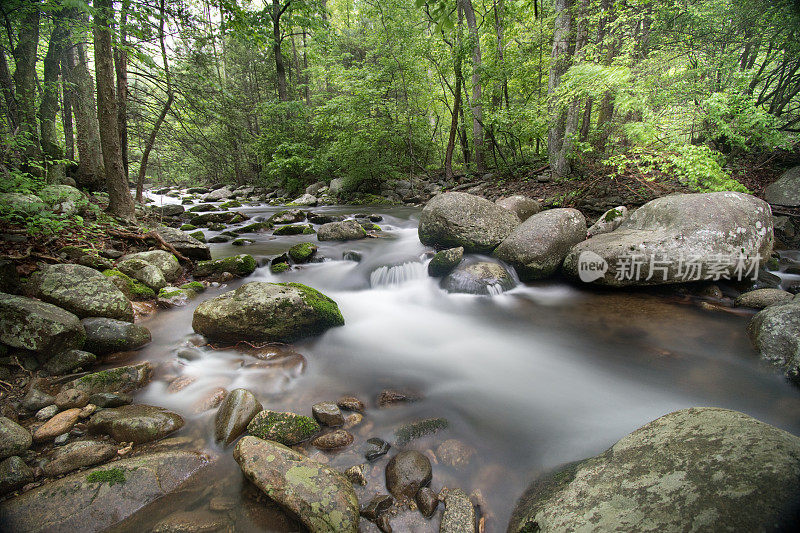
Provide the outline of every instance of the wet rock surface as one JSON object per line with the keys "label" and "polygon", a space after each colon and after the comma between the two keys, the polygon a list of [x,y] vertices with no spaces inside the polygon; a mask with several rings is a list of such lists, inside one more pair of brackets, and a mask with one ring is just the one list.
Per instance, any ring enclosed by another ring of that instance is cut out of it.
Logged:
{"label": "wet rock surface", "polygon": [[29,431],[14,421],[6,417],[0,417],[0,459],[4,459],[8,457],[20,454],[30,447],[32,443],[32,437]]}
{"label": "wet rock surface", "polygon": [[132,391],[142,387],[148,383],[152,377],[153,367],[148,361],[136,364],[109,369],[86,375],[67,383],[64,387],[77,389],[87,393],[90,397],[90,401],[95,399],[94,395],[100,393],[123,393]]}
{"label": "wet rock surface", "polygon": [[110,435],[119,442],[131,442],[139,444],[160,439],[184,426],[184,419],[179,415],[160,407],[138,404],[104,409],[93,416],[90,420],[88,428],[90,433],[95,434],[101,433]]}
{"label": "wet rock surface", "polygon": [[245,389],[234,389],[224,399],[215,416],[215,437],[217,441],[229,444],[244,432],[250,422],[263,408],[261,404],[251,392]]}
{"label": "wet rock surface", "polygon": [[128,322],[113,319],[92,317],[81,320],[86,333],[86,340],[84,348],[94,354],[101,355],[116,352],[134,350],[152,341],[150,332],[146,327]]}
{"label": "wet rock surface", "polygon": [[386,485],[389,492],[397,498],[413,499],[419,489],[429,483],[432,478],[432,468],[429,459],[417,451],[410,450],[398,453],[389,462],[386,467]]}
{"label": "wet rock surface", "polygon": [[77,316],[54,305],[30,298],[0,293],[0,342],[12,347],[21,348],[39,352],[56,353],[66,350],[82,347],[86,337],[86,333]]}
{"label": "wet rock surface", "polygon": [[103,463],[117,456],[117,448],[114,446],[105,442],[90,440],[83,440],[70,443],[60,448],[56,449],[50,462],[46,464],[43,469],[46,476],[56,476],[65,474],[82,467],[91,466],[96,464]]}
{"label": "wet rock surface", "polygon": [[268,410],[263,410],[256,415],[247,426],[248,433],[262,439],[275,441],[281,444],[289,446],[305,441],[317,434],[320,430],[320,426],[315,420],[309,417],[289,412],[279,412]]}
{"label": "wet rock surface", "polygon": [[753,317],[748,327],[748,333],[753,344],[763,359],[782,370],[787,377],[794,380],[800,379],[800,318],[800,301],[794,299],[790,301],[770,306],[761,311]]}

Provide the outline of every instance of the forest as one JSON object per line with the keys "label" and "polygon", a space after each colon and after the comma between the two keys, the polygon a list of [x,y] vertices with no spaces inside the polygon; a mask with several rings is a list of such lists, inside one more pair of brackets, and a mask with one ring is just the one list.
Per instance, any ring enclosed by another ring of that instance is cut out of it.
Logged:
{"label": "forest", "polygon": [[544,168],[563,181],[588,173],[611,179],[627,171],[649,180],[667,175],[696,190],[746,189],[731,177],[731,163],[750,154],[796,148],[800,124],[800,10],[793,0],[663,0],[415,0],[277,0],[258,2],[227,0],[94,0],[4,0],[0,53],[2,185],[4,191],[22,191],[71,178],[81,189],[108,189],[116,214],[131,212],[125,178],[141,192],[143,183],[178,184],[223,183],[280,187],[289,197],[312,183],[342,177],[345,191],[379,193],[382,183],[422,176],[523,179]]}

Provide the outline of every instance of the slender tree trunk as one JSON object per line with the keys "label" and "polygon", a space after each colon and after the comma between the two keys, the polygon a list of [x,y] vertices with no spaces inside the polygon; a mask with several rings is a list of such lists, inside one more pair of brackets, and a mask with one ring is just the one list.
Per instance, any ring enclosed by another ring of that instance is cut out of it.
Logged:
{"label": "slender tree trunk", "polygon": [[[609,91],[602,96],[598,110],[597,125],[598,133],[594,148],[600,153],[604,153],[608,139],[611,133],[611,122],[614,112],[614,95]],[[614,15],[612,12],[612,0],[602,0],[601,6],[604,12],[603,16],[600,23],[600,38],[601,44],[607,32],[607,25]],[[604,65],[610,65],[616,52],[617,39],[607,46],[606,53],[603,62]]]}
{"label": "slender tree trunk", "polygon": [[593,107],[593,97],[588,97],[585,104],[582,122],[580,132],[580,138],[581,142],[586,142],[588,138],[591,124],[591,119]]}
{"label": "slender tree trunk", "polygon": [[557,101],[557,91],[564,73],[568,70],[570,62],[569,46],[572,33],[572,16],[573,0],[554,0],[556,13],[552,55],[548,84],[548,92],[550,119],[550,124],[548,132],[548,152],[551,171],[556,177],[566,177],[571,171],[569,161],[564,156],[563,146],[567,119],[567,110],[560,107]]}
{"label": "slender tree trunk", "polygon": [[62,124],[64,132],[65,144],[65,158],[71,161],[75,161],[75,151],[74,132],[72,108],[73,90],[68,81],[69,75],[68,66],[65,60],[65,55],[62,50],[61,64],[62,76]]}
{"label": "slender tree trunk", "polygon": [[129,176],[129,157],[128,134],[127,119],[128,85],[128,74],[127,69],[128,63],[127,40],[127,17],[130,4],[130,0],[123,0],[120,14],[119,35],[119,42],[114,51],[114,60],[117,84],[117,99],[118,125],[124,173],[127,181]]}
{"label": "slender tree trunk", "polygon": [[480,77],[480,73],[482,62],[481,57],[480,42],[473,5],[471,0],[460,0],[466,21],[472,46],[472,60],[473,64],[472,85],[472,98],[471,107],[473,118],[473,144],[474,148],[476,171],[481,172],[485,171],[484,150],[483,110],[481,101],[482,89]]}
{"label": "slender tree trunk", "polygon": [[109,200],[108,211],[114,215],[129,220],[135,220],[135,209],[123,168],[118,123],[117,102],[115,92],[115,81],[110,27],[113,19],[113,0],[95,0],[95,6],[97,11],[93,25],[95,67],[98,101],[98,117],[102,150]]}
{"label": "slender tree trunk", "polygon": [[456,37],[456,43],[453,49],[454,55],[454,72],[456,81],[454,92],[454,100],[452,109],[451,124],[445,158],[445,170],[447,180],[453,180],[452,160],[458,128],[458,120],[461,107],[462,74],[461,45],[461,37],[463,25],[463,11],[459,5],[457,10],[458,14],[458,23]]}
{"label": "slender tree trunk", "polygon": [[[564,136],[558,158],[565,163],[566,175],[571,171],[571,164],[578,135],[578,126],[581,107],[579,98],[574,98],[567,108],[564,126]],[[575,40],[574,50],[572,54],[570,65],[575,65],[581,63],[585,52],[584,48],[588,35],[586,20],[589,0],[578,0],[578,6],[573,6],[572,23],[574,28]]]}
{"label": "slender tree trunk", "polygon": [[56,115],[58,111],[59,95],[59,81],[60,65],[63,54],[63,45],[68,33],[62,10],[54,13],[54,23],[43,67],[44,75],[39,113],[41,146],[46,160],[47,183],[62,183],[65,177],[65,164],[60,161],[64,156],[56,131]]}
{"label": "slender tree trunk", "polygon": [[288,96],[285,67],[281,50],[281,43],[282,41],[280,27],[280,19],[282,15],[291,3],[290,1],[282,7],[279,0],[273,0],[272,5],[273,9],[271,15],[273,23],[273,51],[275,56],[276,70],[279,98],[282,102],[288,101]]}
{"label": "slender tree trunk", "polygon": [[[14,76],[19,123],[18,135],[24,144],[23,154],[26,162],[32,162],[40,157],[41,153],[37,122],[36,93],[37,76],[36,72],[37,50],[39,39],[39,27],[40,9],[39,2],[34,0],[27,0],[21,5],[20,22],[17,45],[13,52],[16,65]],[[28,170],[33,171],[35,167]]]}
{"label": "slender tree trunk", "polygon": [[307,106],[311,107],[311,102],[310,81],[308,71],[307,48],[306,37],[306,33],[305,28],[302,34],[302,40],[303,50],[302,54],[303,58],[303,70],[304,90],[304,94]]}
{"label": "slender tree trunk", "polygon": [[18,125],[18,109],[16,104],[14,87],[10,71],[7,62],[4,50],[0,50],[0,90],[2,90],[3,95],[4,111],[8,122],[9,128],[12,132],[15,131]]}
{"label": "slender tree trunk", "polygon": [[498,61],[502,72],[502,81],[501,88],[506,107],[507,109],[509,106],[508,83],[504,60],[504,24],[505,4],[504,0],[495,0],[494,6],[495,24],[496,29]]}
{"label": "slender tree trunk", "polygon": [[165,119],[174,100],[174,93],[171,81],[168,59],[166,51],[164,26],[166,17],[165,6],[165,0],[160,0],[159,39],[167,87],[167,99],[156,121],[148,139],[143,152],[137,181],[136,196],[136,202],[142,202],[143,187],[146,174],[149,156],[154,145],[159,130]]}

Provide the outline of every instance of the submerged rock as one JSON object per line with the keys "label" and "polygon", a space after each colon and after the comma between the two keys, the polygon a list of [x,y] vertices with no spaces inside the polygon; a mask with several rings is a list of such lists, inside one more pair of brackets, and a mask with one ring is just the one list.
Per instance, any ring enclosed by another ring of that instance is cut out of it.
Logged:
{"label": "submerged rock", "polygon": [[432,478],[432,468],[429,459],[415,450],[410,450],[399,453],[390,460],[386,467],[386,487],[397,499],[413,499],[419,489],[429,484]]}
{"label": "submerged rock", "polygon": [[339,241],[358,240],[366,237],[366,230],[355,220],[346,220],[339,222],[331,222],[321,225],[318,232],[318,239],[321,241]]}
{"label": "submerged rock", "polygon": [[86,318],[81,321],[86,333],[85,349],[95,354],[100,355],[116,352],[134,350],[150,342],[151,338],[150,332],[146,327],[128,322],[105,318]]}
{"label": "submerged rock", "polygon": [[464,255],[464,247],[457,247],[440,251],[434,255],[428,265],[428,274],[432,277],[442,277],[446,275],[459,265]]}
{"label": "submerged rock", "polygon": [[133,310],[130,302],[125,296],[108,278],[92,268],[74,264],[55,264],[49,265],[33,275],[27,287],[31,295],[39,299],[58,306],[82,318],[89,317],[104,317],[132,322],[134,317]]}
{"label": "submerged rock", "polygon": [[418,491],[415,497],[416,502],[421,514],[426,518],[430,518],[435,511],[439,503],[438,496],[430,487],[421,487]]}
{"label": "submerged rock", "polygon": [[340,473],[308,458],[280,444],[245,435],[238,443],[234,451],[234,456],[245,476],[267,495],[297,516],[312,533],[356,533],[358,529],[359,511],[357,498],[350,482]]}
{"label": "submerged rock", "polygon": [[316,290],[298,283],[278,283],[250,282],[236,289],[204,302],[195,310],[192,324],[195,331],[210,338],[226,341],[252,340],[278,342],[291,342],[301,338],[319,334],[330,328],[343,325],[344,320],[335,302]]}
{"label": "submerged rock", "polygon": [[364,451],[364,455],[367,460],[370,461],[374,460],[386,454],[390,450],[391,446],[389,443],[378,437],[368,438],[365,444]]}
{"label": "submerged rock", "polygon": [[54,353],[82,347],[86,337],[84,328],[77,316],[54,305],[29,298],[0,293],[0,342],[9,346],[44,353]]}
{"label": "submerged rock", "polygon": [[553,532],[572,531],[716,531],[722,529],[741,531],[774,531],[797,517],[800,480],[800,438],[738,412],[715,408],[690,408],[671,413],[652,422],[623,438],[603,454],[587,460],[569,465],[555,474],[534,483],[518,502],[508,529],[510,533],[529,531]]}
{"label": "submerged rock", "polygon": [[149,442],[160,439],[184,426],[184,421],[181,416],[160,407],[137,404],[104,409],[93,416],[90,420],[88,430],[94,434],[103,433],[111,435],[114,439],[120,442],[131,442],[138,444]]}
{"label": "submerged rock", "polygon": [[800,382],[800,301],[794,299],[788,302],[769,306],[754,316],[748,327],[748,333],[753,344],[764,360],[781,369],[788,378]]}
{"label": "submerged rock", "polygon": [[95,401],[95,394],[104,393],[110,393],[129,392],[145,386],[152,379],[153,367],[148,361],[138,364],[109,369],[83,376],[68,383],[64,387],[77,389],[85,392],[90,395],[90,401],[100,406]]}
{"label": "submerged rock", "polygon": [[443,289],[450,293],[460,293],[482,295],[498,294],[511,289],[515,286],[515,282],[511,274],[501,264],[484,261],[477,262],[463,262],[442,279],[440,284]]}
{"label": "submerged rock", "polygon": [[576,209],[551,209],[532,216],[516,228],[493,252],[494,256],[512,265],[522,280],[535,280],[548,277],[557,271],[572,247],[585,239],[587,230],[584,216]]}
{"label": "submerged rock", "polygon": [[440,533],[474,533],[477,531],[476,524],[476,515],[474,507],[468,496],[463,490],[457,488],[455,489],[443,489],[440,497],[446,507],[442,517],[442,521],[439,529]]}
{"label": "submerged rock", "polygon": [[519,218],[523,222],[533,215],[539,213],[542,209],[541,205],[537,201],[522,195],[514,195],[509,197],[498,199],[495,203],[499,206],[504,208],[516,214]]}
{"label": "submerged rock", "polygon": [[215,437],[218,442],[229,444],[244,432],[250,422],[263,408],[253,393],[246,389],[233,389],[224,399],[215,416]]}
{"label": "submerged rock", "polygon": [[280,412],[268,410],[263,410],[254,416],[247,427],[248,433],[262,439],[271,440],[287,446],[291,446],[307,440],[317,434],[321,429],[318,423],[309,417],[289,412]]}
{"label": "submerged rock", "polygon": [[451,192],[438,195],[428,202],[422,212],[418,231],[420,240],[424,244],[441,248],[449,248],[463,246],[466,253],[481,253],[490,252],[506,238],[520,223],[519,217],[514,213],[483,198],[465,193]]}
{"label": "submerged rock", "polygon": [[399,446],[404,446],[410,442],[417,439],[435,434],[447,428],[449,424],[446,418],[425,418],[400,426],[395,432],[396,444]]}

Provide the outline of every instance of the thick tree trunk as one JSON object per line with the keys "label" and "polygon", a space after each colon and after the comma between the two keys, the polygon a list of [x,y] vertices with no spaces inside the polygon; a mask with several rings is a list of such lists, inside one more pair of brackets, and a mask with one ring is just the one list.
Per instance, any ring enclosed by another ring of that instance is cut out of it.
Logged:
{"label": "thick tree trunk", "polygon": [[72,105],[73,93],[72,89],[68,82],[68,68],[64,58],[63,52],[61,64],[62,72],[62,124],[64,132],[65,148],[65,158],[70,161],[75,161],[75,150],[74,133]]}
{"label": "thick tree trunk", "polygon": [[47,183],[62,183],[65,177],[65,164],[61,161],[65,157],[58,139],[56,125],[56,115],[58,111],[59,95],[59,77],[61,60],[63,53],[63,46],[68,34],[68,30],[63,16],[63,12],[59,11],[55,15],[54,25],[51,34],[47,52],[44,61],[44,76],[39,114],[41,145],[46,161]]}
{"label": "thick tree trunk", "polygon": [[102,150],[109,200],[108,211],[114,215],[129,220],[135,220],[135,209],[123,168],[118,123],[117,104],[115,92],[115,81],[110,26],[113,20],[113,0],[96,0],[95,5],[97,12],[93,25],[95,55],[95,67],[98,101],[98,117]]}
{"label": "thick tree trunk", "polygon": [[550,121],[548,133],[548,154],[552,174],[558,177],[566,177],[571,171],[569,160],[564,157],[563,145],[567,120],[567,110],[560,107],[557,101],[557,91],[563,75],[569,68],[571,56],[569,52],[569,48],[572,31],[572,14],[573,0],[555,0],[554,5],[556,13],[552,55],[548,84],[548,90]]}
{"label": "thick tree trunk", "polygon": [[41,153],[37,122],[36,93],[37,76],[36,72],[37,50],[39,38],[39,29],[40,7],[37,1],[28,0],[24,2],[21,7],[19,32],[17,45],[13,52],[16,65],[13,79],[16,90],[16,103],[18,111],[18,137],[22,142],[24,147],[21,151],[26,161],[33,162],[40,157]]}
{"label": "thick tree trunk", "polygon": [[128,138],[127,115],[128,89],[128,74],[127,70],[128,62],[127,42],[126,38],[127,34],[127,17],[130,4],[130,0],[124,0],[121,7],[119,30],[119,43],[114,52],[114,61],[117,83],[117,99],[118,125],[124,173],[127,181],[129,174]]}
{"label": "thick tree trunk", "polygon": [[481,64],[482,65],[480,43],[473,5],[471,0],[460,0],[466,21],[472,46],[472,60],[473,64],[472,85],[472,98],[471,107],[473,118],[473,144],[474,148],[476,171],[481,172],[485,171],[484,152],[484,131],[483,124],[482,91],[480,76]]}
{"label": "thick tree trunk", "polygon": [[[579,98],[574,98],[567,108],[564,124],[564,134],[558,159],[566,163],[565,167],[567,175],[571,170],[571,161],[574,155],[575,145],[578,138],[578,126],[581,115],[581,107]],[[581,63],[585,52],[584,48],[588,35],[586,20],[589,0],[579,0],[579,5],[573,7],[572,20],[575,37],[574,50],[571,55],[570,66]]]}
{"label": "thick tree trunk", "polygon": [[272,5],[273,9],[271,15],[273,23],[273,50],[275,57],[277,81],[279,97],[281,101],[288,101],[288,95],[286,79],[286,73],[281,48],[281,42],[280,19],[282,15],[291,3],[289,0],[286,5],[281,6],[280,0],[273,0]]}

